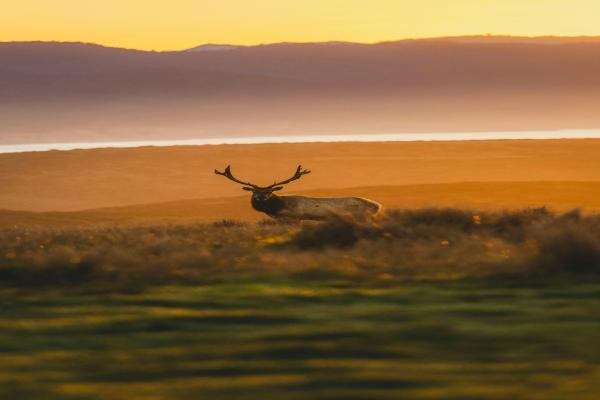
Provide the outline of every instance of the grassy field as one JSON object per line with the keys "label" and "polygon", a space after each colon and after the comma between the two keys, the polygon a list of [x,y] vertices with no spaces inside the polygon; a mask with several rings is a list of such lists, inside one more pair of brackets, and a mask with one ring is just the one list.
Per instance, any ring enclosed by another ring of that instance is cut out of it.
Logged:
{"label": "grassy field", "polygon": [[[365,197],[381,203],[387,208],[402,208],[417,209],[425,207],[467,207],[490,210],[545,206],[556,210],[565,211],[584,205],[583,212],[600,212],[600,181],[597,182],[472,182],[419,185],[357,187],[350,188],[304,191],[297,194],[319,197]],[[128,224],[209,223],[215,220],[215,216],[225,216],[229,219],[251,222],[265,220],[265,215],[252,209],[249,194],[241,196],[203,199],[182,200],[164,203],[134,205],[64,212],[40,212],[0,210],[0,227],[22,226],[53,227],[110,226]]]}
{"label": "grassy field", "polygon": [[376,220],[356,221],[342,218],[319,224],[243,223],[229,220],[210,224],[173,224],[48,228],[28,226],[0,228],[0,398],[35,399],[398,399],[595,399],[600,388],[600,280],[600,216],[571,212],[556,214],[542,208],[500,212],[448,209],[392,210]]}
{"label": "grassy field", "polygon": [[600,388],[600,348],[597,335],[600,328],[600,283],[574,280],[531,283],[475,281],[457,282],[423,282],[381,287],[367,287],[332,281],[296,283],[279,281],[156,288],[142,294],[87,295],[58,293],[50,290],[24,292],[5,289],[0,292],[0,398],[23,399],[313,399],[596,399]]}
{"label": "grassy field", "polygon": [[0,229],[0,284],[18,287],[64,286],[81,288],[88,291],[134,291],[165,284],[210,284],[251,279],[336,279],[365,282],[385,283],[427,279],[455,279],[506,276],[524,277],[565,273],[597,273],[600,262],[600,214],[582,215],[578,210],[556,215],[544,208],[499,212],[447,209],[392,210],[372,220],[357,220],[341,217],[322,223],[287,224],[270,221],[251,223],[227,220],[210,224],[170,224],[56,228],[21,226]]}
{"label": "grassy field", "polygon": [[[536,206],[561,207],[590,207],[600,209],[599,193],[600,171],[600,139],[584,140],[520,140],[433,142],[314,143],[199,146],[180,146],[159,148],[107,149],[0,154],[0,210],[47,211],[74,211],[145,204],[158,204],[193,199],[203,200],[193,212],[207,219],[216,217],[247,218],[253,215],[246,195],[243,214],[230,205],[237,204],[231,198],[244,195],[239,186],[213,173],[215,168],[221,169],[230,163],[237,177],[261,185],[291,176],[296,165],[301,164],[313,171],[310,175],[288,186],[281,193],[304,193],[326,197],[339,195],[364,196],[382,202],[386,208],[444,206],[473,207],[485,203],[495,208]],[[209,206],[205,213],[201,212],[203,206]]]}

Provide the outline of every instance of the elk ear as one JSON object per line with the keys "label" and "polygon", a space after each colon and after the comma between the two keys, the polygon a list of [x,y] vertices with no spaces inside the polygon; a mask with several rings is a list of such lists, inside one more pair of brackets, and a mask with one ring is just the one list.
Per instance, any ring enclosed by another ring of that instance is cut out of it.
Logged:
{"label": "elk ear", "polygon": [[272,188],[272,191],[278,191],[283,189],[283,186],[279,186]]}
{"label": "elk ear", "polygon": [[253,191],[253,189],[249,187],[243,187],[242,189],[246,191]]}

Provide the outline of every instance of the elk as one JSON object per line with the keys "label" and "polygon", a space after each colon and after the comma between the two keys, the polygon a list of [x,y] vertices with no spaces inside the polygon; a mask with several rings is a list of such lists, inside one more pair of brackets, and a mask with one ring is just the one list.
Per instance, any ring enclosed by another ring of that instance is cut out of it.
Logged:
{"label": "elk", "polygon": [[355,197],[331,198],[320,198],[300,196],[278,196],[274,192],[282,190],[283,186],[299,179],[312,171],[304,169],[299,165],[291,178],[265,186],[260,186],[239,180],[233,176],[230,164],[222,172],[215,169],[213,173],[224,176],[235,183],[243,185],[242,189],[252,192],[251,204],[254,209],[276,219],[299,220],[325,220],[337,215],[369,216],[378,213],[381,209],[381,205],[371,200]]}

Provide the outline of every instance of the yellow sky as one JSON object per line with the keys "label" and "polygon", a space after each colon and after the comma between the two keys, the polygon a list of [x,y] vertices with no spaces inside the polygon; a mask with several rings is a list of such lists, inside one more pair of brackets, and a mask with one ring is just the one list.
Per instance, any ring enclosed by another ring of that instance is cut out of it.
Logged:
{"label": "yellow sky", "polygon": [[300,42],[338,40],[369,42],[410,38],[492,33],[530,36],[547,35],[600,35],[600,0],[0,0],[0,41],[52,40],[93,42],[113,46],[154,50],[177,50],[205,43],[253,44],[286,41]]}

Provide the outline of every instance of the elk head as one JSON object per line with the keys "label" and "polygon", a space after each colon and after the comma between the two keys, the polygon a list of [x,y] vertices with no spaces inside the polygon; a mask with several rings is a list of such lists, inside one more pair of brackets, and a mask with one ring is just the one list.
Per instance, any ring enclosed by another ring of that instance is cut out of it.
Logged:
{"label": "elk head", "polygon": [[283,189],[283,185],[299,179],[304,175],[309,174],[311,171],[304,169],[299,165],[291,178],[271,184],[267,186],[260,186],[247,182],[242,181],[234,177],[231,172],[231,167],[228,165],[223,172],[214,169],[215,174],[224,176],[229,179],[244,186],[241,189],[253,192],[252,199],[258,201],[267,201],[273,196],[273,192]]}

